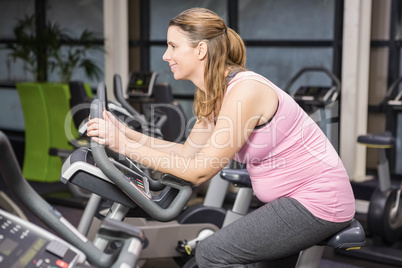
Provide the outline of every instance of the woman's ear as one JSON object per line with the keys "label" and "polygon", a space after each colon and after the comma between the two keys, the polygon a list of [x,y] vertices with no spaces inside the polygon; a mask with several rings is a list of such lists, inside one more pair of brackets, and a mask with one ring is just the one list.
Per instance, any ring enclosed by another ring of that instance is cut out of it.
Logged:
{"label": "woman's ear", "polygon": [[202,60],[206,57],[208,48],[207,44],[204,42],[200,42],[198,45],[198,55],[200,60]]}

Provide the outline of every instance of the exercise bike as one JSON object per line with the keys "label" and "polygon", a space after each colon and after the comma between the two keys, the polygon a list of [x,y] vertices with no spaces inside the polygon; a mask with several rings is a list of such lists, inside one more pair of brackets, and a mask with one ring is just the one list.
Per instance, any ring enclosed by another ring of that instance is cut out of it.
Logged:
{"label": "exercise bike", "polygon": [[[369,245],[359,252],[353,252],[353,255],[360,258],[393,265],[402,266],[402,249],[397,247],[397,242],[402,240],[402,198],[401,194],[402,188],[402,182],[392,184],[390,168],[390,164],[386,155],[386,150],[392,149],[396,144],[396,140],[390,131],[381,133],[361,135],[357,138],[357,142],[369,148],[376,148],[378,152],[378,160],[377,169],[378,185],[371,196],[367,216],[367,227],[373,239],[373,243]],[[399,77],[390,87],[387,91],[386,97],[380,106],[387,110],[396,110],[400,110],[402,106],[401,96],[402,92],[395,94],[395,90],[402,81],[402,77]]]}
{"label": "exercise bike", "polygon": [[[166,115],[159,112],[154,112],[152,117],[146,119],[145,115],[141,114],[129,104],[128,104],[123,95],[123,91],[121,77],[118,73],[113,76],[113,92],[117,102],[109,101],[106,97],[105,107],[123,123],[128,126],[128,127],[140,132],[157,138],[162,138],[161,128],[166,121]],[[86,126],[88,121],[91,99],[86,92],[85,85],[80,81],[73,81],[69,83],[71,95],[70,104],[73,120],[81,136],[86,136]],[[157,74],[153,72],[144,74],[144,79],[146,82],[141,86],[149,92],[152,92]]]}
{"label": "exercise bike", "polygon": [[[176,218],[183,210],[192,195],[192,190],[190,185],[182,180],[168,175],[164,176],[156,182],[135,163],[129,159],[106,150],[108,154],[103,162],[99,162],[95,149],[100,145],[93,143],[90,148],[81,148],[73,153],[65,162],[62,170],[61,181],[65,183],[71,183],[93,193],[83,215],[78,229],[84,234],[91,238],[95,238],[93,232],[105,217],[117,220],[122,220],[133,225],[138,226],[144,231],[148,242],[141,255],[141,259],[171,257],[183,257],[182,253],[176,251],[176,245],[179,240],[185,239],[190,240],[199,235],[202,230],[206,229],[217,230],[217,226],[207,222],[183,224],[178,223]],[[166,209],[164,213],[152,214],[142,207],[152,200],[152,206]],[[90,105],[97,108],[94,113],[98,112],[98,116],[102,116],[103,102],[97,99]],[[104,214],[98,207],[102,198],[111,201],[112,205],[106,209]],[[169,202],[177,195],[183,195],[180,207]],[[98,96],[101,100],[105,100],[104,91],[104,84],[100,83],[98,89]],[[183,184],[181,188],[188,189],[183,193],[177,193],[177,185],[175,188],[174,183]],[[119,170],[111,168],[110,160]],[[170,211],[174,208],[174,213],[167,215],[166,211]],[[131,192],[132,188],[140,190],[140,192]],[[95,118],[92,112],[90,117]],[[131,178],[125,182],[126,177]]]}
{"label": "exercise bike", "polygon": [[99,249],[85,237],[78,232],[63,216],[36,193],[23,176],[11,146],[5,134],[0,131],[0,170],[3,178],[23,204],[55,232],[62,237],[62,239],[51,233],[19,217],[0,209],[0,223],[2,227],[0,231],[0,266],[5,267],[65,267],[78,268],[103,267],[107,268],[129,267],[135,267],[145,240],[143,233],[140,229],[122,222],[110,220],[104,221],[98,232],[98,236],[107,241],[118,241],[122,246],[117,250],[110,254]]}

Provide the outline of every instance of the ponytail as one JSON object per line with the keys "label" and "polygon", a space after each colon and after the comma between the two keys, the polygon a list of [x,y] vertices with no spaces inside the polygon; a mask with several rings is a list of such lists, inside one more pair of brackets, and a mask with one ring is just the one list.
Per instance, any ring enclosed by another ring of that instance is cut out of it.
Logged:
{"label": "ponytail", "polygon": [[228,59],[230,59],[231,60],[233,64],[237,65],[243,68],[245,67],[246,59],[246,48],[243,41],[239,35],[232,29],[231,28],[227,28],[226,32],[227,32],[228,41],[229,45],[228,54]]}

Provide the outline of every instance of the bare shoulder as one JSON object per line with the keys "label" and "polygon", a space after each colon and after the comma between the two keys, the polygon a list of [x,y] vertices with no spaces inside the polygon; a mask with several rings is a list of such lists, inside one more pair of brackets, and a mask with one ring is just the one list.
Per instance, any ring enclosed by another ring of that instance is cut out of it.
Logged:
{"label": "bare shoulder", "polygon": [[226,95],[224,101],[224,105],[228,103],[231,104],[239,102],[253,110],[255,114],[261,115],[261,119],[259,120],[258,124],[263,123],[271,118],[275,112],[277,108],[278,104],[278,96],[276,92],[272,87],[265,83],[263,83],[253,79],[244,79],[244,80],[237,82]]}

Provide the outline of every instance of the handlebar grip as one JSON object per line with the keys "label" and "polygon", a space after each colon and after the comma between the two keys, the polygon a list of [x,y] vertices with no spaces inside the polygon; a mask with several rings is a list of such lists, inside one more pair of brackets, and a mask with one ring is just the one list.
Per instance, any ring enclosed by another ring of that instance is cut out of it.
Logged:
{"label": "handlebar grip", "polygon": [[[98,118],[102,119],[103,117],[103,108],[105,104],[106,98],[106,88],[105,84],[102,82],[98,84],[97,90],[97,94],[98,98],[93,100],[91,103],[90,110],[90,114],[91,118]],[[157,191],[161,190],[166,186],[161,183],[150,178],[148,178],[149,180],[151,190]],[[136,119],[141,119],[139,121],[143,127],[146,126],[146,121],[144,124],[144,120],[141,116]],[[91,148],[102,146],[92,141],[91,142]],[[114,153],[113,151],[112,154]]]}
{"label": "handlebar grip", "polygon": [[104,107],[108,110],[107,102],[108,102],[106,87],[105,83],[104,82],[100,82],[98,85],[97,90],[97,98],[103,103],[103,107]]}
{"label": "handlebar grip", "polygon": [[95,99],[91,102],[90,111],[90,117],[93,118],[98,118],[102,119],[103,117],[102,112],[103,114],[103,104],[99,99]]}
{"label": "handlebar grip", "polygon": [[[91,118],[103,118],[103,109],[107,104],[107,99],[106,86],[104,82],[99,82],[96,93],[99,98],[92,101],[90,110]],[[158,191],[162,190],[166,186],[161,183],[152,179],[147,176],[151,190]],[[136,119],[141,125],[144,130],[148,130],[148,126],[146,120],[140,114],[136,113],[135,115]],[[120,87],[121,92],[121,79],[119,75],[115,75],[114,78],[115,87]],[[96,144],[92,141],[91,148],[103,145]],[[124,99],[122,95],[120,96]],[[131,106],[132,110],[135,110],[132,108]]]}

